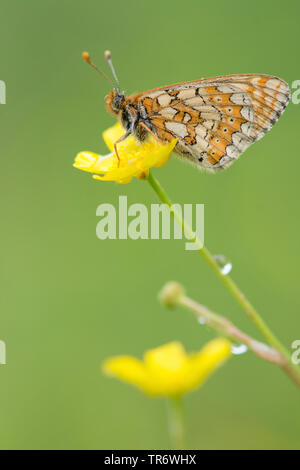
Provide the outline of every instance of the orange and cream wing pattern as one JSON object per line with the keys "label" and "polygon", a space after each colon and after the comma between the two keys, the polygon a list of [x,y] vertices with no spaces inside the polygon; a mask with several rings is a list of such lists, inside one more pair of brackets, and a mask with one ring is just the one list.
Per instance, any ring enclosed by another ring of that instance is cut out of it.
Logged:
{"label": "orange and cream wing pattern", "polygon": [[234,75],[205,79],[197,81],[181,83],[149,91],[135,96],[142,113],[149,120],[154,131],[161,140],[166,141],[176,137],[178,142],[175,148],[176,153],[206,170],[220,170],[229,166],[253,143],[263,137],[265,133],[269,131],[283,112],[289,101],[290,93],[288,84],[279,78],[267,75]]}

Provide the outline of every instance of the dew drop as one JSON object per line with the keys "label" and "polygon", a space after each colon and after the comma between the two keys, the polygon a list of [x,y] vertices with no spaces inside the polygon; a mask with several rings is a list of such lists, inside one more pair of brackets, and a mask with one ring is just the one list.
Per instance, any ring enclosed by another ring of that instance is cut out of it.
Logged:
{"label": "dew drop", "polygon": [[246,345],[242,344],[238,345],[232,345],[231,350],[232,354],[236,355],[240,355],[246,353],[248,351],[248,347]]}
{"label": "dew drop", "polygon": [[206,324],[206,319],[205,318],[200,316],[197,320],[199,324],[204,325]]}
{"label": "dew drop", "polygon": [[214,255],[214,259],[215,259],[219,267],[222,274],[225,275],[229,274],[231,272],[232,268],[232,263],[223,255]]}

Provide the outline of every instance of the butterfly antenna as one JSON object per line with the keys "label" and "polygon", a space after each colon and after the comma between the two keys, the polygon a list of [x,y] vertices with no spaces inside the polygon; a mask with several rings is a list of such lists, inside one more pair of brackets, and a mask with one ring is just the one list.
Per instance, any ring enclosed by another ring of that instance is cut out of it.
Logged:
{"label": "butterfly antenna", "polygon": [[120,88],[119,81],[116,74],[111,58],[111,52],[107,50],[106,52],[105,50],[104,56],[109,65],[109,66],[111,70],[116,83],[118,92],[120,92]]}
{"label": "butterfly antenna", "polygon": [[82,55],[83,59],[90,65],[101,75],[109,82],[114,86],[114,84],[110,78],[106,76],[107,75],[103,72],[91,61],[90,56],[88,52],[83,52]]}

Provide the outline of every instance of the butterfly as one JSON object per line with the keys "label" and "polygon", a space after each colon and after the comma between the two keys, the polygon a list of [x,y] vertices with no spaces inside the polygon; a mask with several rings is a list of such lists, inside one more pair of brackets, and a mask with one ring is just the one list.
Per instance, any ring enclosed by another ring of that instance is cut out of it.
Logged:
{"label": "butterfly", "polygon": [[[150,90],[126,97],[120,90],[119,83],[111,59],[110,51],[105,51],[105,57],[109,64],[116,83],[113,90],[104,98],[108,111],[117,116],[124,129],[124,135],[114,144],[117,157],[117,144],[131,134],[142,143],[150,134],[163,144],[177,138],[177,143],[174,149],[176,154],[202,169],[215,172],[229,167],[252,144],[263,137],[275,124],[285,109],[290,99],[290,92],[288,84],[278,77],[264,74],[246,74],[215,77],[179,83]],[[84,59],[109,80],[91,61],[88,53],[83,53]]]}

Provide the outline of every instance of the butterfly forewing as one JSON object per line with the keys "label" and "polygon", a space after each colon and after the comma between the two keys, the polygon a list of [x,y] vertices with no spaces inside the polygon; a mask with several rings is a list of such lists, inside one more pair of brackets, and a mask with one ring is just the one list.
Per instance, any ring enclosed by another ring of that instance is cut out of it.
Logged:
{"label": "butterfly forewing", "polygon": [[135,97],[143,114],[149,120],[154,131],[161,140],[168,141],[175,137],[179,140],[174,151],[203,168],[210,170],[216,170],[226,168],[232,163],[254,142],[262,137],[273,126],[280,116],[288,103],[290,95],[289,88],[286,82],[276,77],[265,75],[232,75],[176,84],[148,91]]}

